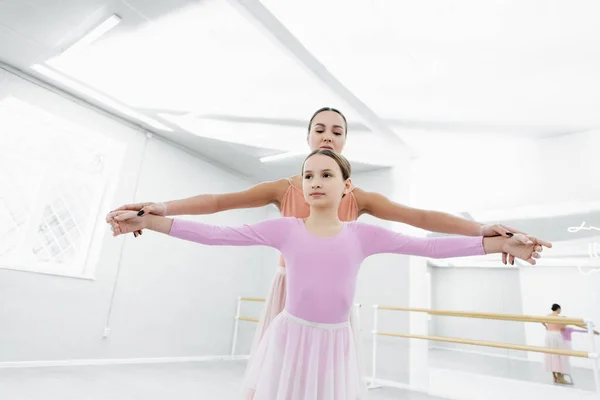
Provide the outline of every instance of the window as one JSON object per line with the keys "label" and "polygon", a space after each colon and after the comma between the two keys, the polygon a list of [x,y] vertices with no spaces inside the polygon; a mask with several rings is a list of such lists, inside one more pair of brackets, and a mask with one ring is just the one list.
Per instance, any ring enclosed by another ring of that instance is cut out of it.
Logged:
{"label": "window", "polygon": [[71,123],[13,97],[9,97],[0,102],[0,199],[0,267],[77,277],[92,277],[96,257],[92,251],[94,241],[100,241],[103,233],[101,206],[109,181],[116,179],[116,157],[122,154],[115,141]]}

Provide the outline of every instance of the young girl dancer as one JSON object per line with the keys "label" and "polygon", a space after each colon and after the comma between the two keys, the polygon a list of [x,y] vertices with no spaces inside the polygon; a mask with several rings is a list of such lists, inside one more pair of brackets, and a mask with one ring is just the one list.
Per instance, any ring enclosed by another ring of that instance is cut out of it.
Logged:
{"label": "young girl dancer", "polygon": [[[572,349],[572,333],[576,332],[583,333],[588,333],[587,329],[578,329],[574,327],[556,323],[543,323],[547,330],[546,339],[546,347],[570,350]],[[546,370],[552,372],[554,382],[562,384],[573,384],[573,380],[570,374],[570,361],[569,356],[550,354],[545,354],[545,362]],[[549,316],[560,316],[562,310],[560,304],[553,304],[551,308],[552,312]],[[599,335],[600,333],[594,330],[594,335]],[[570,382],[565,379],[565,376],[569,376]],[[586,326],[580,326],[580,328],[584,328]]]}
{"label": "young girl dancer", "polygon": [[380,253],[395,253],[442,258],[505,252],[533,264],[539,256],[540,245],[551,246],[551,244],[518,234],[509,239],[498,236],[489,238],[474,237],[417,238],[399,234],[383,228],[356,222],[342,222],[338,215],[340,201],[351,192],[350,165],[343,157],[329,150],[316,150],[308,156],[303,166],[302,184],[305,201],[310,205],[309,216],[304,219],[288,217],[273,219],[239,227],[219,227],[196,222],[166,218],[152,215],[111,220],[114,236],[146,228],[182,239],[210,245],[234,245],[238,246],[263,245],[278,249],[286,260],[288,280],[288,288],[285,309],[273,320],[250,363],[243,385],[254,400],[292,399],[297,400],[352,400],[364,398],[366,387],[360,376],[352,333],[348,322],[360,265],[367,256]]}
{"label": "young girl dancer", "polygon": [[[572,326],[567,326],[561,332],[563,339],[565,343],[566,349],[572,350],[572,333],[588,333],[587,329],[576,328]],[[562,377],[568,376],[569,378],[568,383],[574,384],[574,380],[570,374],[566,374]],[[600,335],[600,332],[595,330],[592,332],[596,335]]]}
{"label": "young girl dancer", "polygon": [[[306,218],[309,214],[309,206],[302,193],[302,177],[298,175],[291,178],[262,183],[240,192],[215,195],[206,194],[164,203],[141,203],[122,206],[107,216],[107,222],[111,221],[121,209],[156,215],[210,214],[233,209],[258,207],[273,204],[279,208],[281,215],[287,217]],[[357,187],[351,186],[339,205],[338,216],[341,221],[353,221],[363,214],[368,214],[381,219],[405,223],[428,231],[471,236],[506,236],[508,232],[521,232],[498,224],[486,225],[440,212],[412,208],[393,202],[381,194],[365,191]],[[315,111],[308,124],[307,141],[311,150],[320,149],[329,149],[338,153],[342,152],[348,135],[346,119],[340,111],[327,107]],[[284,309],[286,294],[286,279],[284,258],[280,256],[280,261],[258,324],[250,353],[252,357],[272,320]],[[136,217],[134,212],[118,216],[121,221],[131,216]],[[358,329],[351,313],[351,325],[358,336]],[[503,262],[507,264],[507,255],[502,253]],[[508,262],[514,264],[514,257],[509,256]],[[142,230],[137,230],[134,235],[141,234]]]}

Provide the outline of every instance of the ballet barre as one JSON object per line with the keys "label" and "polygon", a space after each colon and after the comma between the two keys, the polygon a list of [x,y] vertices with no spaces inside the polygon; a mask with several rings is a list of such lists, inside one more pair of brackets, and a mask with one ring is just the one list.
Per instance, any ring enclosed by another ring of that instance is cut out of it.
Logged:
{"label": "ballet barre", "polygon": [[[376,376],[377,348],[377,336],[397,337],[463,344],[543,353],[592,359],[596,386],[596,391],[600,394],[600,377],[598,369],[598,360],[599,356],[596,352],[593,337],[594,323],[588,319],[522,315],[514,314],[503,314],[429,309],[373,305],[374,311],[373,321],[372,374],[370,388],[375,388]],[[408,334],[378,331],[378,310],[420,312],[433,315],[485,319],[504,320],[511,321],[544,323],[557,323],[567,325],[586,326],[591,339],[591,352],[572,350],[555,349],[545,347],[513,344],[507,343],[459,338],[412,334]]]}
{"label": "ballet barre", "polygon": [[240,297],[237,299],[241,301],[256,302],[264,302],[265,300],[264,298],[260,298],[246,297]]}
{"label": "ballet barre", "polygon": [[259,321],[259,319],[246,317],[238,317],[237,320],[240,321],[245,321],[258,323]]}
{"label": "ballet barre", "polygon": [[569,325],[586,325],[588,321],[580,318],[572,318],[541,316],[534,316],[514,314],[504,314],[473,312],[459,311],[441,310],[418,308],[396,307],[388,306],[373,306],[377,309],[382,310],[399,311],[420,312],[431,315],[449,316],[482,319],[488,319],[527,322],[538,322],[555,323]]}
{"label": "ballet barre", "polygon": [[527,351],[544,353],[587,358],[598,358],[594,354],[583,351],[567,350],[554,349],[550,348],[535,346],[511,344],[500,342],[467,339],[424,335],[412,334],[404,334],[385,332],[378,332],[377,335],[382,336],[409,338],[444,342],[465,344],[506,349]]}
{"label": "ballet barre", "polygon": [[243,317],[239,314],[241,314],[241,306],[243,301],[250,302],[265,302],[265,298],[243,297],[239,296],[237,300],[237,304],[235,317],[234,328],[232,343],[231,354],[232,359],[235,355],[235,351],[237,343],[238,335],[239,321],[243,321],[259,323],[259,319],[247,317]]}

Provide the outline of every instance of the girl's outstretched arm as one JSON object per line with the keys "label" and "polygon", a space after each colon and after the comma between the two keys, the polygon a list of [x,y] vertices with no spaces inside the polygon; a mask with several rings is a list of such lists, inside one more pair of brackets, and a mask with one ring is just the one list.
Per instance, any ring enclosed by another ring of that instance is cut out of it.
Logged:
{"label": "girl's outstretched arm", "polygon": [[381,253],[394,253],[429,257],[434,258],[445,258],[471,256],[505,252],[535,265],[535,259],[539,258],[539,254],[542,250],[542,246],[551,247],[551,243],[545,242],[532,237],[517,234],[509,238],[499,237],[472,237],[466,236],[427,238],[410,236],[395,232],[388,229],[368,224],[356,223],[365,256]]}
{"label": "girl's outstretched arm", "polygon": [[[253,224],[234,227],[210,225],[199,222],[180,219],[174,219],[152,215],[141,217],[136,215],[121,221],[114,220],[110,223],[115,236],[132,232],[142,229],[147,229],[185,240],[208,245],[220,245],[243,246],[261,245],[278,248],[287,235],[289,228],[289,218],[278,218],[266,220]],[[126,213],[135,213],[135,211],[122,211]]]}
{"label": "girl's outstretched arm", "polygon": [[[427,231],[441,233],[471,236],[484,236],[488,237],[500,235],[505,237],[509,237],[508,233],[524,233],[510,227],[499,224],[484,224],[456,216],[443,212],[410,207],[393,201],[381,194],[374,192],[367,192],[357,187],[354,192],[359,208],[359,213],[366,213],[380,219],[404,223]],[[507,257],[507,253],[502,253],[502,262],[514,264],[514,257]]]}

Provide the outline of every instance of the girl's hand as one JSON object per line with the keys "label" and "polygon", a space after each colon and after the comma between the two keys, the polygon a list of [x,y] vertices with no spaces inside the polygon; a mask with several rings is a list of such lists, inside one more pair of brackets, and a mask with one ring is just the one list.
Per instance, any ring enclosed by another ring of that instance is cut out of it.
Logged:
{"label": "girl's hand", "polygon": [[[525,234],[525,233],[509,227],[505,226],[501,224],[489,224],[481,227],[481,236],[488,237],[498,236],[509,237],[516,233]],[[502,261],[505,266],[507,262],[514,266],[514,259],[515,257],[506,253],[502,253]]]}
{"label": "girl's hand", "polygon": [[[166,216],[167,208],[164,203],[158,203],[147,202],[143,203],[130,204],[124,205],[114,210],[107,214],[106,218],[106,222],[110,223],[113,218],[118,215],[123,211],[136,211],[139,215],[150,214],[162,216]],[[143,231],[139,230],[133,232],[135,238],[136,237],[142,235]]]}
{"label": "girl's hand", "polygon": [[524,260],[532,265],[536,265],[536,260],[541,257],[540,253],[543,251],[543,247],[551,248],[552,244],[549,242],[541,240],[531,236],[520,234],[514,234],[513,236],[506,240],[502,246],[502,251],[516,258]]}
{"label": "girl's hand", "polygon": [[134,211],[116,211],[113,218],[108,222],[111,226],[111,230],[113,231],[113,236],[117,237],[116,236],[128,233],[140,231],[145,228],[145,220],[142,216],[138,216],[138,212]]}

